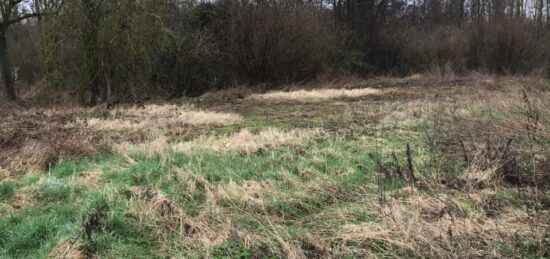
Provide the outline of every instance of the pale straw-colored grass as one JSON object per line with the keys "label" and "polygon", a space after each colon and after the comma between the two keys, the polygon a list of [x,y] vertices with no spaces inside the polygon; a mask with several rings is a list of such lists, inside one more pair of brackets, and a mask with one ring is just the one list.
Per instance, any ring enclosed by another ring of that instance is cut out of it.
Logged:
{"label": "pale straw-colored grass", "polygon": [[188,151],[197,148],[203,148],[212,150],[217,152],[221,152],[231,150],[239,151],[247,153],[254,152],[261,148],[271,148],[280,146],[291,145],[296,146],[304,144],[306,139],[318,135],[320,131],[305,129],[298,129],[286,131],[277,129],[269,129],[263,130],[257,133],[253,133],[246,129],[231,135],[222,137],[202,137],[192,141],[179,143],[173,146],[176,151]]}
{"label": "pale straw-colored grass", "polygon": [[88,258],[83,250],[83,246],[82,241],[78,240],[74,241],[68,238],[63,238],[55,245],[47,256],[47,258],[51,258],[58,259],[56,258],[77,259]]}
{"label": "pale straw-colored grass", "polygon": [[232,113],[223,113],[199,110],[187,105],[182,106],[172,105],[148,105],[143,108],[121,108],[111,111],[109,118],[92,118],[87,120],[86,124],[90,127],[97,129],[111,131],[131,131],[154,130],[154,129],[161,130],[168,128],[189,126],[212,125],[219,125],[237,123],[243,119],[240,115]]}
{"label": "pale straw-colored grass", "polygon": [[186,153],[201,149],[217,153],[221,153],[229,151],[236,151],[245,154],[249,154],[257,151],[262,148],[267,149],[282,146],[297,146],[304,145],[306,140],[320,134],[319,130],[301,129],[290,130],[286,131],[277,129],[267,129],[257,133],[253,133],[246,129],[231,135],[223,136],[202,136],[196,139],[190,141],[170,143],[167,138],[162,136],[148,142],[137,144],[127,142],[115,145],[115,151],[121,154],[126,154],[129,152],[138,152],[149,156],[167,151],[181,152]]}
{"label": "pale straw-colored grass", "polygon": [[289,91],[291,92],[278,91],[270,92],[263,94],[258,94],[250,95],[247,99],[260,100],[290,101],[307,102],[316,102],[334,99],[345,98],[354,98],[371,95],[377,95],[382,93],[382,91],[378,89],[370,88],[364,88],[360,89],[327,89],[305,90]]}
{"label": "pale straw-colored grass", "polygon": [[[381,205],[372,200],[372,204],[378,207],[370,212],[379,214],[380,222],[352,223],[344,225],[335,233],[335,239],[344,243],[349,242],[360,245],[368,245],[374,242],[381,242],[392,246],[404,253],[412,253],[420,257],[446,257],[457,252],[451,244],[456,241],[467,245],[462,251],[466,257],[482,257],[488,253],[498,257],[504,256],[498,250],[498,244],[511,244],[519,238],[541,240],[548,229],[548,225],[530,225],[530,217],[524,210],[509,208],[504,209],[498,217],[486,217],[483,213],[471,208],[471,203],[478,200],[483,202],[484,198],[475,198],[476,194],[464,194],[456,193],[431,196],[417,192],[409,187],[405,187],[403,192],[413,193],[409,197],[401,200],[393,200]],[[467,242],[472,238],[479,240],[483,245]],[[481,208],[483,204],[476,204],[476,208]],[[484,196],[484,194],[477,194],[477,196]]]}
{"label": "pale straw-colored grass", "polygon": [[228,184],[222,185],[218,185],[209,200],[214,204],[220,205],[227,200],[235,203],[242,207],[249,208],[250,211],[256,211],[260,212],[265,211],[266,207],[265,203],[262,197],[264,194],[269,193],[269,195],[279,195],[274,188],[271,183],[267,182],[249,181],[245,181],[241,183],[237,183],[231,180]]}

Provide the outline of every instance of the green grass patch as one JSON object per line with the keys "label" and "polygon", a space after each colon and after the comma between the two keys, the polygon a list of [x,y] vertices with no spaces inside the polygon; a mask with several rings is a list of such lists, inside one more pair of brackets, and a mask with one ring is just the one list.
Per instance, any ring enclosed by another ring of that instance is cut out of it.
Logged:
{"label": "green grass patch", "polygon": [[244,246],[244,245],[236,241],[229,240],[220,245],[217,246],[212,249],[212,257],[218,259],[232,259],[236,258],[243,259],[252,258],[252,251]]}
{"label": "green grass patch", "polygon": [[4,181],[0,182],[0,202],[8,198],[15,193],[16,189],[15,184],[9,181]]}

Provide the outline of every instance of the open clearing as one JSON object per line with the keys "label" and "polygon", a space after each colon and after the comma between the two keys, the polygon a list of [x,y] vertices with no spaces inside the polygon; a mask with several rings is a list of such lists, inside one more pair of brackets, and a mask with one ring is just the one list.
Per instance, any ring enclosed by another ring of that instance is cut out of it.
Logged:
{"label": "open clearing", "polygon": [[451,79],[417,77],[401,79],[376,79],[352,85],[336,85],[332,88],[232,95],[231,90],[208,94],[198,99],[181,100],[170,103],[151,103],[138,106],[98,107],[93,109],[60,107],[38,108],[2,107],[0,113],[0,257],[109,258],[191,257],[232,258],[452,257],[550,257],[550,82],[539,79],[473,76]]}

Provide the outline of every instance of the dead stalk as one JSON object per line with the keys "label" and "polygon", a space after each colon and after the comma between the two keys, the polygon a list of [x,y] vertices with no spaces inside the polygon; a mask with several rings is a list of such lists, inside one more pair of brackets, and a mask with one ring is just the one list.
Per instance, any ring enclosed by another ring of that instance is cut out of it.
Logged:
{"label": "dead stalk", "polygon": [[410,181],[411,179],[413,186],[416,182],[416,179],[414,174],[414,170],[412,158],[412,151],[410,145],[410,143],[407,143],[407,152],[406,150],[407,156],[407,160],[410,177]]}

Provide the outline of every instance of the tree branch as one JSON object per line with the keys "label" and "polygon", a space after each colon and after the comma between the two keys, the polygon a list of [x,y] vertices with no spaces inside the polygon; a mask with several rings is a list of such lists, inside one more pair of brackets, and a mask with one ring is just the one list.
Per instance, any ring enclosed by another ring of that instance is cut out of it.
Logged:
{"label": "tree branch", "polygon": [[31,14],[26,14],[18,17],[14,19],[12,19],[8,21],[4,22],[4,24],[9,26],[10,25],[17,23],[23,20],[35,17],[38,17],[46,15],[45,13],[29,13]]}
{"label": "tree branch", "polygon": [[[44,16],[50,14],[54,14],[60,11],[65,1],[64,0],[60,0],[57,4],[57,8],[54,9],[56,10],[50,11],[36,12],[25,14],[22,15],[13,19],[8,19],[1,22],[3,26],[9,26],[11,25],[30,18],[39,17]],[[10,12],[15,7],[24,0],[10,0],[8,8]],[[3,14],[3,18],[10,17]],[[5,6],[0,6],[3,7]],[[6,8],[1,8],[4,9]]]}

